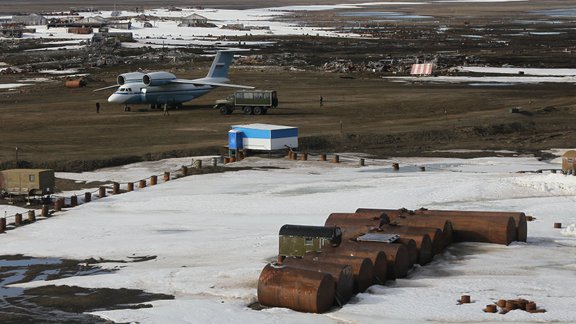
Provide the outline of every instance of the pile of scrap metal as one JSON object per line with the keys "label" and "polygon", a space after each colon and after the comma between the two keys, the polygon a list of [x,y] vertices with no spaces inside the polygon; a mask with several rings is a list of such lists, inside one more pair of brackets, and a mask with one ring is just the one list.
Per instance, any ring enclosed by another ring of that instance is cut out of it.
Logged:
{"label": "pile of scrap metal", "polygon": [[372,209],[360,208],[354,213],[331,213],[323,226],[284,225],[280,230],[278,261],[266,265],[260,275],[258,286],[258,300],[262,306],[284,307],[303,312],[322,313],[335,306],[342,306],[356,293],[363,292],[373,284],[382,284],[386,281],[405,277],[415,264],[424,265],[430,262],[433,257],[453,242],[482,242],[507,245],[514,241],[527,242],[527,216],[522,212],[500,212],[441,210]]}

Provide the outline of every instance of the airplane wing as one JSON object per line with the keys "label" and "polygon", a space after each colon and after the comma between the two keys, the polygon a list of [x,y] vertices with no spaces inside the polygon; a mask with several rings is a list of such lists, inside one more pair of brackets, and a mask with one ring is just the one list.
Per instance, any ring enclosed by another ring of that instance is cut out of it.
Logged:
{"label": "airplane wing", "polygon": [[95,92],[109,89],[114,88],[116,88],[120,86],[120,85],[117,84],[117,85],[108,86],[106,87],[93,90],[93,92]]}
{"label": "airplane wing", "polygon": [[228,87],[232,88],[249,89],[253,89],[256,87],[224,83],[220,82],[215,82],[200,80],[199,79],[195,80],[177,79],[173,79],[175,80],[171,80],[171,83],[192,84],[202,86],[200,85],[204,85],[216,87]]}

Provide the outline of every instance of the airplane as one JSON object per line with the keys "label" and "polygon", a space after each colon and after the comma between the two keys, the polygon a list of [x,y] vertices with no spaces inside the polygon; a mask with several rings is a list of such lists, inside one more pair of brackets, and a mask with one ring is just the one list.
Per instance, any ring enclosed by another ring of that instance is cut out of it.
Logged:
{"label": "airplane", "polygon": [[227,87],[245,89],[254,89],[254,87],[225,83],[229,81],[228,77],[229,67],[232,61],[235,51],[233,50],[218,50],[210,69],[205,77],[197,79],[179,79],[173,74],[169,72],[161,71],[147,73],[137,72],[131,72],[120,74],[117,78],[117,84],[115,85],[93,90],[100,91],[113,88],[118,88],[113,94],[109,96],[108,102],[121,104],[125,106],[125,111],[130,111],[129,104],[150,104],[151,109],[164,107],[165,110],[169,107],[176,108],[180,108],[184,102],[190,101],[201,96],[206,94],[217,87]]}

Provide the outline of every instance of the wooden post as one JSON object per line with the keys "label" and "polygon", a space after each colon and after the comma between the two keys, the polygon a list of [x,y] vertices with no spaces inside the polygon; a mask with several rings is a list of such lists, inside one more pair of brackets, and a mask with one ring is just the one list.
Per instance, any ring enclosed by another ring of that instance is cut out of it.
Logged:
{"label": "wooden post", "polygon": [[152,175],[150,178],[150,186],[153,186],[157,184],[157,177],[156,175]]}
{"label": "wooden post", "polygon": [[92,194],[89,192],[85,192],[85,197],[84,202],[86,203],[91,201]]}

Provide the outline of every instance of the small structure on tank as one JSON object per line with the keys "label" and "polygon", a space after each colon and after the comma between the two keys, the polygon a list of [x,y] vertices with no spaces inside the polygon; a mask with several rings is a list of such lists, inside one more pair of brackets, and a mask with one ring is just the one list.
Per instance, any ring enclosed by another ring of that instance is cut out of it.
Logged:
{"label": "small structure on tank", "polygon": [[288,225],[282,226],[279,232],[279,258],[282,259],[286,257],[302,257],[308,252],[314,251],[319,252],[326,244],[335,247],[341,244],[342,238],[342,233],[340,227],[322,226]]}

